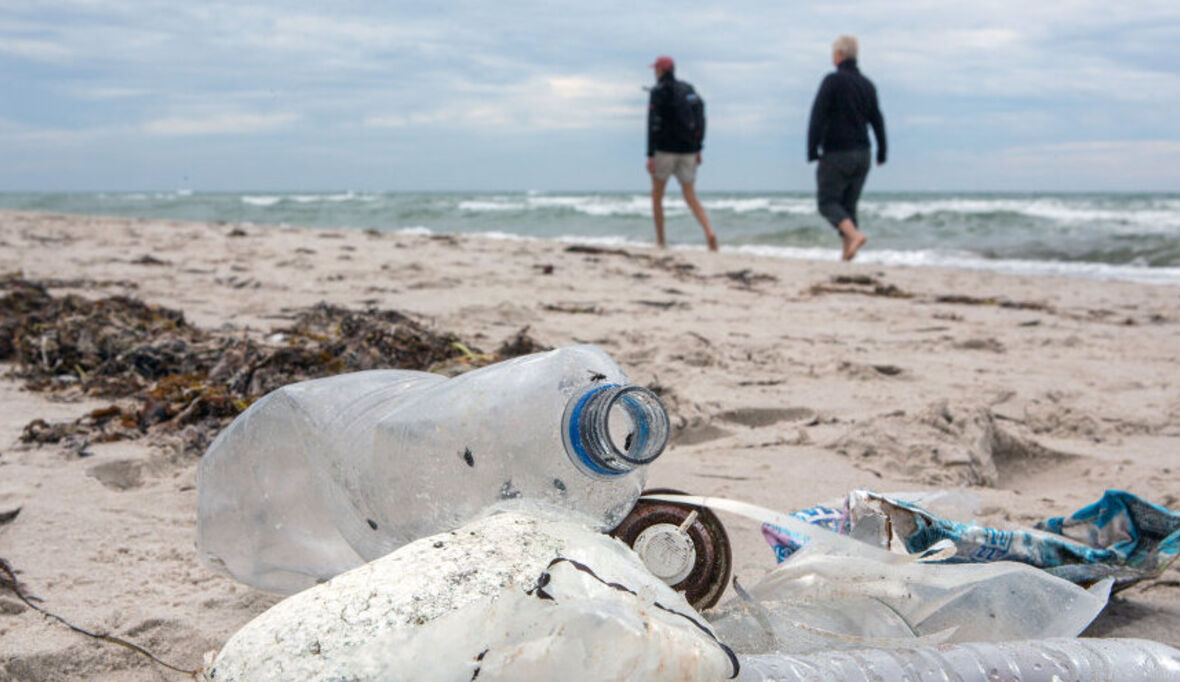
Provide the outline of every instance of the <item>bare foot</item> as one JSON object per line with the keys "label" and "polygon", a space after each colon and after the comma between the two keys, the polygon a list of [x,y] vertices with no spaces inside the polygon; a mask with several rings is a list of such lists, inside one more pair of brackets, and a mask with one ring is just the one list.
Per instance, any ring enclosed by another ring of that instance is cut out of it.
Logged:
{"label": "bare foot", "polygon": [[708,245],[708,249],[711,251],[716,252],[718,251],[718,244],[717,239],[715,234],[707,234],[706,237]]}
{"label": "bare foot", "polygon": [[867,241],[867,237],[862,233],[856,232],[856,235],[844,239],[844,248],[842,257],[844,261],[852,261],[857,252]]}

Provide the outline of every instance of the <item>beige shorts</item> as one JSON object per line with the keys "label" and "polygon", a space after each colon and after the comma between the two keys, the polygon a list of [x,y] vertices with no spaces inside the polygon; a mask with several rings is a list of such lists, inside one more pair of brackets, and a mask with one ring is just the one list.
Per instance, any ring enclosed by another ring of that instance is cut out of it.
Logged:
{"label": "beige shorts", "polygon": [[695,153],[676,153],[656,151],[653,157],[653,176],[662,181],[666,181],[674,174],[681,185],[694,183],[698,166]]}

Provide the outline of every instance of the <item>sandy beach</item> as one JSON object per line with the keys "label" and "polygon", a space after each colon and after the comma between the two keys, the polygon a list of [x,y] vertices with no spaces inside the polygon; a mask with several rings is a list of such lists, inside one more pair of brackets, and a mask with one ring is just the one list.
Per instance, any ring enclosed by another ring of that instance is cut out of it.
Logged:
{"label": "sandy beach", "polygon": [[[75,293],[93,299],[122,295],[180,311],[194,327],[263,339],[298,310],[323,302],[358,310],[372,307],[403,312],[430,329],[452,332],[473,349],[492,350],[522,330],[547,347],[592,342],[609,352],[637,383],[660,388],[676,428],[671,446],[652,468],[649,485],[733,498],[788,512],[839,498],[857,487],[887,492],[965,487],[980,500],[978,520],[995,525],[1026,525],[1091,504],[1108,488],[1123,489],[1175,510],[1180,503],[1180,286],[764,258],[722,251],[589,248],[554,242],[0,212],[0,272],[48,282],[53,296]],[[82,627],[130,639],[186,670],[278,599],[213,573],[198,562],[194,548],[197,457],[152,437],[87,444],[84,450],[20,442],[31,421],[69,422],[110,404],[111,400],[30,390],[9,376],[0,381],[0,551],[41,606]],[[184,680],[124,648],[85,637],[34,611],[0,589],[0,678],[8,680]],[[1086,634],[1094,636],[1144,637],[1180,647],[1180,565],[1118,594]],[[754,522],[722,514],[733,543],[736,576],[747,585],[774,566],[774,558]],[[934,428],[937,416],[953,428]]]}

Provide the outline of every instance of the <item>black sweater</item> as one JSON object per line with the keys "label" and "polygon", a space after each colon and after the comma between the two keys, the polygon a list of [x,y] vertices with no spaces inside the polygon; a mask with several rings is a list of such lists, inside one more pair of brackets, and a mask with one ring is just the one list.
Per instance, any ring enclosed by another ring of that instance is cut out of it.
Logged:
{"label": "black sweater", "polygon": [[703,129],[695,140],[686,139],[682,123],[678,121],[676,108],[678,92],[685,89],[693,91],[692,86],[682,81],[677,81],[672,73],[664,73],[650,93],[647,133],[647,156],[652,157],[655,151],[678,153],[694,153],[702,150]]}
{"label": "black sweater", "polygon": [[877,143],[877,163],[885,163],[887,147],[884,121],[879,109],[876,91],[872,82],[861,74],[854,59],[845,59],[838,66],[836,71],[826,76],[822,82],[814,102],[811,114],[808,137],[808,161],[819,159],[821,146],[824,153],[856,149],[871,148],[866,127],[871,124]]}

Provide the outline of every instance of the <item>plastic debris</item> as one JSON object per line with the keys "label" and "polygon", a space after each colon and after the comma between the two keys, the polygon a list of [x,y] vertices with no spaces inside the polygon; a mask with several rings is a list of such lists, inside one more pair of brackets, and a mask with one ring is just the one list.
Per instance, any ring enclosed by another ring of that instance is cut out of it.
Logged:
{"label": "plastic debris", "polygon": [[617,540],[568,521],[515,512],[492,515],[458,529],[416,541],[391,554],[282,601],[246,625],[225,644],[206,675],[217,682],[253,682],[269,680],[478,680],[561,679],[723,680],[738,674],[736,656],[715,638],[711,627],[680,595],[647,571],[634,553]]}
{"label": "plastic debris", "polygon": [[870,646],[894,646],[907,639],[935,637],[937,641],[964,642],[1071,636],[1081,633],[1106,605],[1111,582],[1103,581],[1088,590],[1027,565],[1013,562],[944,564],[938,562],[956,551],[949,542],[933,548],[936,552],[926,558],[891,552],[806,523],[788,515],[745,503],[720,498],[662,495],[644,497],[710,507],[785,526],[809,537],[805,547],[789,561],[780,564],[742,595],[726,602],[710,617],[720,636],[741,652],[768,651],[789,653]]}
{"label": "plastic debris", "polygon": [[[708,509],[640,498],[628,515],[610,534],[633,548],[650,572],[683,594],[697,611],[708,609],[717,603],[726,589],[732,570],[732,552],[727,532],[719,518]],[[682,494],[679,490],[655,489],[643,494]]]}
{"label": "plastic debris", "polygon": [[839,680],[844,682],[1066,682],[1174,682],[1180,679],[1180,651],[1160,643],[1137,639],[1048,639],[1016,642],[966,644],[891,650],[862,650],[819,653],[802,656],[742,656],[740,680],[748,682],[789,682]]}
{"label": "plastic debris", "polygon": [[[792,514],[795,518],[875,545],[920,555],[941,541],[951,541],[958,550],[948,562],[1016,561],[1038,567],[1054,575],[1085,586],[1107,578],[1113,579],[1115,591],[1143,579],[1158,576],[1180,553],[1180,514],[1147,502],[1127,492],[1109,489],[1100,500],[1067,517],[1058,517],[1037,523],[1036,529],[999,529],[939,517],[919,498],[857,490],[850,493],[841,507],[818,506]],[[763,533],[780,563],[803,546],[802,535],[772,523],[763,525]]]}
{"label": "plastic debris", "polygon": [[286,386],[261,398],[219,435],[203,458],[199,475],[198,548],[203,559],[249,585],[283,594],[301,590],[424,536],[457,527],[492,508],[545,504],[603,532],[622,522],[643,488],[648,464],[661,454],[670,433],[667,413],[655,393],[631,383],[609,355],[594,346],[574,346],[491,365],[450,379],[425,372],[381,370],[348,374]]}

